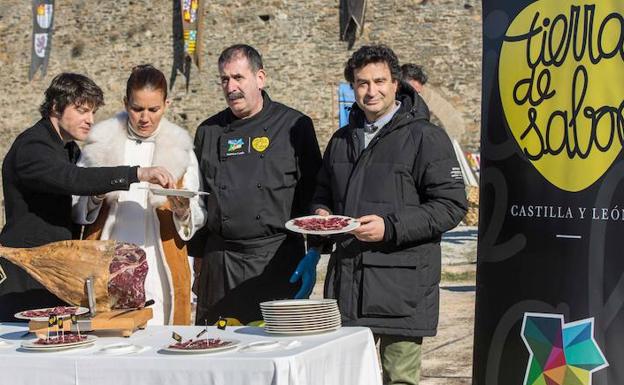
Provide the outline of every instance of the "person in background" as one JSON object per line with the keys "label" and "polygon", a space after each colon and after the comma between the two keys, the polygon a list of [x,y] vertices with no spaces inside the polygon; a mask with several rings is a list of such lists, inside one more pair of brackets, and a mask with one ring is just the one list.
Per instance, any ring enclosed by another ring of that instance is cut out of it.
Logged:
{"label": "person in background", "polygon": [[[379,342],[385,384],[417,384],[419,380],[422,337],[436,335],[438,319],[441,260],[440,235],[459,224],[467,208],[463,182],[450,140],[445,132],[428,121],[426,111],[419,107],[418,94],[399,85],[401,74],[398,59],[391,49],[382,45],[362,46],[349,58],[344,71],[345,77],[354,89],[355,99],[348,124],[334,134],[325,151],[312,206],[316,215],[340,214],[357,218],[361,225],[350,233],[334,238],[336,248],[331,254],[325,285],[325,297],[337,299],[344,326],[369,326]],[[303,270],[313,263],[305,256],[299,265]]]}
{"label": "person in background", "polygon": [[[185,197],[157,195],[150,191],[147,183],[134,185],[127,191],[97,195],[74,197],[73,215],[75,222],[86,225],[84,239],[109,239],[137,244],[145,250],[149,268],[145,282],[146,298],[154,300],[153,310],[154,316],[148,324],[190,324],[191,314],[190,284],[191,278],[185,242],[205,223],[206,217],[202,201],[196,196],[189,198]],[[143,167],[158,165],[167,167],[176,182],[174,187],[195,191],[201,190],[197,161],[193,152],[192,139],[186,130],[168,121],[164,116],[170,102],[167,98],[167,82],[162,72],[150,65],[140,65],[133,68],[127,83],[124,100],[125,110],[117,115],[94,126],[87,139],[78,164],[89,167],[137,164]]]}
{"label": "person in background", "polygon": [[191,255],[198,257],[199,285],[196,324],[213,323],[220,317],[233,317],[244,323],[261,319],[259,303],[267,300],[291,298],[298,289],[298,285],[289,283],[289,278],[304,250],[304,240],[301,235],[287,232],[283,224],[291,218],[301,216],[309,212],[317,172],[321,162],[321,156],[311,119],[300,112],[272,100],[264,90],[266,75],[260,54],[251,46],[241,44],[229,47],[222,52],[218,60],[221,87],[228,107],[205,121],[198,127],[195,138],[195,147],[204,184],[211,194],[205,198],[208,215],[208,224],[193,241],[197,247]]}
{"label": "person in background", "polygon": [[[146,181],[168,187],[173,185],[174,179],[164,167],[121,166],[94,168],[83,168],[75,165],[81,151],[74,140],[84,141],[90,131],[96,110],[104,104],[103,92],[93,81],[84,75],[72,73],[61,73],[54,78],[45,92],[45,99],[39,109],[42,119],[16,137],[3,162],[2,173],[6,223],[0,234],[0,244],[10,247],[25,248],[40,246],[52,242],[75,238],[77,228],[71,220],[72,195],[95,195],[117,190],[128,190],[135,182]],[[12,315],[23,310],[62,305],[63,301],[55,296],[23,270],[0,257],[0,321],[17,321]]]}
{"label": "person in background", "polygon": [[422,93],[424,85],[427,83],[428,78],[422,66],[411,63],[406,63],[401,66],[402,77],[404,81],[408,83],[414,90],[420,94]]}

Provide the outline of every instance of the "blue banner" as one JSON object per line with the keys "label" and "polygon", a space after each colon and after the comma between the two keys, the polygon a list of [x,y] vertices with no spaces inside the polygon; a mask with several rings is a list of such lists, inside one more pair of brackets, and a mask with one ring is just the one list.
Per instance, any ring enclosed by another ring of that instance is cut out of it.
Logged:
{"label": "blue banner", "polygon": [[348,124],[348,120],[350,111],[352,106],[355,101],[354,92],[349,83],[340,83],[338,90],[339,114],[339,127],[342,127]]}

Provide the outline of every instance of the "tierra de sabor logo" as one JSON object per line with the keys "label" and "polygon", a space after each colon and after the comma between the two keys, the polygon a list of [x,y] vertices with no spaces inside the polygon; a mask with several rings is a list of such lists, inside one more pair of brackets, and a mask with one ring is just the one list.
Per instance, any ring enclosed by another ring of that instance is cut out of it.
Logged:
{"label": "tierra de sabor logo", "polygon": [[569,1],[551,0],[539,0],[529,5],[517,15],[507,30],[501,50],[499,70],[500,93],[505,116],[513,136],[528,159],[544,178],[560,189],[573,192],[580,191],[592,185],[607,171],[622,149],[624,141],[624,0]]}

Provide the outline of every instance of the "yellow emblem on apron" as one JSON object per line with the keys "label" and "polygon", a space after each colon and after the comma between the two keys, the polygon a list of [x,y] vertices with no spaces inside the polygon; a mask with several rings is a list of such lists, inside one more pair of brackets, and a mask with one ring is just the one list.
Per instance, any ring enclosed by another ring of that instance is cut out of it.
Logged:
{"label": "yellow emblem on apron", "polygon": [[265,151],[268,148],[269,144],[269,138],[267,137],[257,137],[252,140],[252,146],[256,151],[261,152]]}

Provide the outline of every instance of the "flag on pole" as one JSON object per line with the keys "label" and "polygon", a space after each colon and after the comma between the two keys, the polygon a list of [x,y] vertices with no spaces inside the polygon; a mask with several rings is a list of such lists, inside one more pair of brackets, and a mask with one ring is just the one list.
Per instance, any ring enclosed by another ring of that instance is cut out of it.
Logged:
{"label": "flag on pole", "polygon": [[184,49],[184,54],[194,62],[196,66],[200,67],[200,58],[198,38],[201,14],[200,9],[200,0],[181,0]]}
{"label": "flag on pole", "polygon": [[45,76],[51,49],[51,39],[53,30],[54,8],[54,0],[33,0],[32,4],[33,18],[32,46],[31,49],[31,63],[29,73],[29,80],[32,80],[36,72],[41,68],[41,77]]}
{"label": "flag on pole", "polygon": [[199,68],[201,64],[201,29],[202,11],[201,0],[179,0],[179,7],[174,7],[174,17],[181,21],[178,25],[174,20],[174,35],[176,39],[181,39],[181,44],[176,45],[181,48],[175,49],[175,43],[174,46],[174,62],[172,78],[170,83],[172,87],[175,81],[176,71],[180,71],[186,78],[186,88],[188,89],[192,62]]}
{"label": "flag on pole", "polygon": [[357,36],[362,34],[363,29],[366,4],[366,0],[340,0],[340,40],[348,42],[349,50],[353,46]]}

